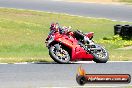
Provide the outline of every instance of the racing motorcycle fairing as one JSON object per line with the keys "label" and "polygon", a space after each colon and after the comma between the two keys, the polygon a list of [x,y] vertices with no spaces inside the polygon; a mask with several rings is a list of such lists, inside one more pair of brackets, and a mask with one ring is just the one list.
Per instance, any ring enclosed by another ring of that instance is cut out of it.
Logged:
{"label": "racing motorcycle fairing", "polygon": [[94,57],[81,47],[80,46],[78,43],[79,42],[75,39],[77,38],[71,37],[70,38],[66,35],[62,35],[57,32],[58,33],[53,34],[56,35],[54,37],[54,41],[49,43],[49,46],[54,44],[57,43],[58,43],[66,47],[70,50],[71,54],[70,57],[71,55],[71,61],[82,60],[93,60]]}

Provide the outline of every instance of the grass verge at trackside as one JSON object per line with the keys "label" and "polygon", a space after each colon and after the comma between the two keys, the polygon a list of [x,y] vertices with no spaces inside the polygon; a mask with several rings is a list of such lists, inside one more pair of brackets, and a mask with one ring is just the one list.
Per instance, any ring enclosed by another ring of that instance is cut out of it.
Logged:
{"label": "grass verge at trackside", "polygon": [[118,0],[121,2],[132,3],[132,0]]}
{"label": "grass verge at trackside", "polygon": [[103,19],[90,18],[73,16],[61,14],[48,13],[44,12],[33,11],[23,10],[10,9],[4,8],[0,8],[0,62],[6,62],[10,63],[17,62],[23,62],[28,61],[26,62],[37,61],[51,61],[53,60],[49,57],[48,50],[45,46],[44,42],[46,38],[49,31],[49,27],[51,22],[59,22],[61,25],[70,26],[68,25],[72,26],[73,30],[79,29],[83,31],[83,32],[87,32],[91,31],[95,32],[95,35],[94,40],[102,45],[104,45],[109,52],[110,54],[110,60],[132,60],[132,50],[116,50],[117,48],[124,47],[123,43],[124,41],[128,43],[129,46],[131,43],[131,41],[121,40],[120,39],[120,43],[121,45],[118,44],[119,41],[117,41],[113,43],[107,42],[103,40],[102,41],[103,37],[112,37],[113,35],[113,25],[118,24],[132,24],[132,23],[120,22],[113,21],[109,20]]}

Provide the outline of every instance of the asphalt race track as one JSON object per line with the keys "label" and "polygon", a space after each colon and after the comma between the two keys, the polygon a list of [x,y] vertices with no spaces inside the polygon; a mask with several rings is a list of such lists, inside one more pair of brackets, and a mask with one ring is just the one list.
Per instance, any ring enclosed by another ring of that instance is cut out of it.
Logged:
{"label": "asphalt race track", "polygon": [[[76,78],[77,69],[81,64],[68,64],[44,63],[38,64],[0,64],[0,88],[34,88],[53,87],[75,87],[80,86],[76,83],[75,76]],[[74,15],[79,15],[89,17],[109,18],[113,20],[127,21],[131,21],[132,23],[132,6],[120,5],[114,5],[94,4],[88,4],[73,3],[59,2],[51,0],[0,0],[0,7],[7,7],[12,8],[27,9],[36,10],[52,12],[65,13],[71,14]],[[92,63],[88,63],[82,64],[83,67],[86,71],[87,73],[92,74],[96,74],[94,73],[101,74],[128,74],[132,75],[132,62],[109,62],[107,63],[103,64]],[[101,87],[101,88],[105,86],[110,87],[117,87],[132,86],[132,82],[128,84],[87,84],[83,86],[90,87]]]}
{"label": "asphalt race track", "polygon": [[[47,63],[45,64],[0,64],[0,88],[35,88],[52,87],[75,87],[79,86],[76,82],[76,77],[77,69],[81,64],[59,64],[53,63],[55,64]],[[108,62],[109,63],[102,64],[92,63],[82,64],[82,67],[85,69],[88,74],[128,74],[132,75],[132,63],[130,62],[120,62],[116,63]],[[132,82],[129,84],[87,84],[83,86],[92,87],[96,87],[94,86],[101,87],[106,86],[108,87],[113,86],[111,87],[116,87],[132,86]]]}
{"label": "asphalt race track", "polygon": [[132,23],[132,6],[124,5],[117,5],[107,4],[103,4],[87,3],[88,4],[82,3],[74,3],[62,2],[66,0],[61,1],[57,0],[0,0],[0,7],[4,7],[15,8],[25,9],[38,10],[51,12],[64,13],[75,15],[79,15],[84,16],[91,17],[104,18],[108,18],[113,20],[126,21],[131,21]]}

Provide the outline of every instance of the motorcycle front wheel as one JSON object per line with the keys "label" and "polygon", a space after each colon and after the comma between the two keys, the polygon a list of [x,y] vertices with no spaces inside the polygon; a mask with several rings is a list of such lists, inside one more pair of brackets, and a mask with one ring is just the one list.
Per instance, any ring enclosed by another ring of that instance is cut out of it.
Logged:
{"label": "motorcycle front wheel", "polygon": [[65,63],[69,63],[70,59],[70,56],[67,50],[59,44],[55,44],[51,46],[50,46],[49,50],[49,54],[54,61],[58,63],[64,64]]}
{"label": "motorcycle front wheel", "polygon": [[97,63],[106,63],[108,61],[109,57],[109,55],[105,48],[99,45],[96,45],[97,48],[100,48],[100,50],[94,50],[92,53],[92,54],[94,57],[93,61]]}

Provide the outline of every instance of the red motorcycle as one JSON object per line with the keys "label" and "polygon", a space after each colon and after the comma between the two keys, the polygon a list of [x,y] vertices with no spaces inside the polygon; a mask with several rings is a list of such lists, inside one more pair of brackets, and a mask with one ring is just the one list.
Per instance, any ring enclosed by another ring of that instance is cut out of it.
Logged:
{"label": "red motorcycle", "polygon": [[[49,50],[49,54],[50,56],[55,62],[60,63],[70,63],[70,62],[83,60],[84,61],[92,61],[92,60],[96,62],[97,63],[105,63],[107,62],[109,57],[108,53],[105,49],[105,48],[99,45],[94,43],[92,40],[93,36],[93,32],[91,32],[87,34],[85,34],[79,31],[78,30],[73,32],[71,31],[67,32],[67,33],[54,30],[51,31],[46,40],[46,46],[47,46]],[[89,44],[85,44],[84,41],[84,37],[86,36],[92,41],[92,45]]]}

